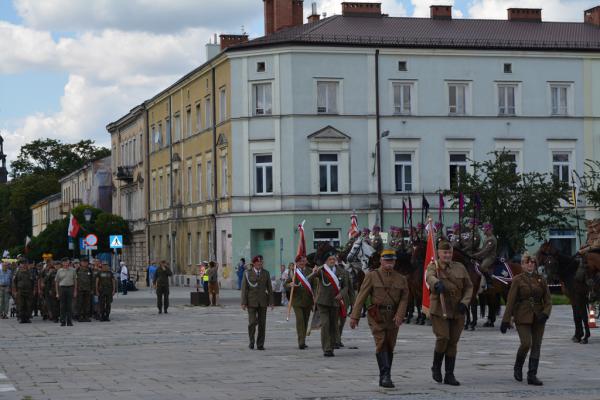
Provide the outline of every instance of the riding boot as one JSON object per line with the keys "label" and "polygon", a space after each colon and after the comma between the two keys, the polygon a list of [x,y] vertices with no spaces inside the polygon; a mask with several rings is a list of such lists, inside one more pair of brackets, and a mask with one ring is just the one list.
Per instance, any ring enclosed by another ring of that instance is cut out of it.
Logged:
{"label": "riding boot", "polygon": [[376,357],[378,365],[379,371],[379,386],[382,386],[383,370],[383,360],[382,353],[376,353]]}
{"label": "riding boot", "polygon": [[485,272],[483,273],[486,281],[487,288],[488,288],[492,287],[493,283],[493,279],[492,276],[489,272]]}
{"label": "riding boot", "polygon": [[444,384],[446,384],[454,386],[459,386],[460,384],[455,378],[454,374],[455,362],[456,358],[447,356],[445,358],[445,369]]}
{"label": "riding boot", "polygon": [[527,375],[527,383],[531,385],[540,386],[544,383],[537,378],[537,373],[539,361],[539,359],[531,358],[530,356],[529,361],[529,369]]}
{"label": "riding boot", "polygon": [[385,352],[381,352],[380,355],[382,359],[381,382],[380,386],[387,388],[393,388],[395,387],[391,379],[391,367],[389,353]]}
{"label": "riding boot", "polygon": [[432,377],[436,382],[441,383],[442,381],[442,377],[441,368],[444,356],[444,353],[434,352],[433,365],[431,368],[432,373]]}
{"label": "riding boot", "polygon": [[523,354],[517,353],[517,355],[514,366],[514,379],[520,382],[523,380],[523,376],[522,371],[526,357],[526,354]]}

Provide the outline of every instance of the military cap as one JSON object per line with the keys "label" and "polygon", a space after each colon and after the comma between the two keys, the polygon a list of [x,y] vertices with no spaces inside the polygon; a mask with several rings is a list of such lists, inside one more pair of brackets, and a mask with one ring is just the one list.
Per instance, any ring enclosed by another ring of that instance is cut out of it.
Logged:
{"label": "military cap", "polygon": [[461,228],[461,225],[458,223],[454,223],[453,226],[453,230],[457,230]]}
{"label": "military cap", "polygon": [[323,260],[327,260],[328,258],[334,256],[334,257],[337,255],[337,251],[335,249],[331,249],[327,251],[326,251],[323,256]]}
{"label": "military cap", "polygon": [[451,244],[447,241],[443,240],[439,242],[438,246],[438,250],[451,250],[452,248]]}
{"label": "military cap", "polygon": [[80,259],[76,258],[71,261],[74,263],[80,263]]}
{"label": "military cap", "polygon": [[384,259],[389,260],[395,260],[396,258],[396,251],[392,247],[388,246],[387,245],[381,253],[381,257]]}
{"label": "military cap", "polygon": [[362,231],[362,233],[366,235],[370,234],[370,232],[371,232],[369,228],[363,228]]}
{"label": "military cap", "polygon": [[61,259],[61,262],[68,262],[72,261],[67,257],[65,257]]}
{"label": "military cap", "polygon": [[372,229],[373,232],[376,233],[374,232],[379,232],[381,231],[381,227],[377,225],[374,225]]}
{"label": "military cap", "polygon": [[485,223],[484,225],[483,223],[483,228],[484,230],[493,229],[493,225],[490,223]]}

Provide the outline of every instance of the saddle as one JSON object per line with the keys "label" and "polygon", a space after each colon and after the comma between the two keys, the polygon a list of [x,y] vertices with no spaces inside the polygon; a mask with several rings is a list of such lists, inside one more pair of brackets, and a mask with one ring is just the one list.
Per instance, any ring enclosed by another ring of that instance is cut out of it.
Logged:
{"label": "saddle", "polygon": [[508,285],[512,282],[513,278],[513,274],[511,269],[508,263],[502,258],[497,258],[495,263],[493,265],[492,272],[492,278],[496,279],[502,283]]}

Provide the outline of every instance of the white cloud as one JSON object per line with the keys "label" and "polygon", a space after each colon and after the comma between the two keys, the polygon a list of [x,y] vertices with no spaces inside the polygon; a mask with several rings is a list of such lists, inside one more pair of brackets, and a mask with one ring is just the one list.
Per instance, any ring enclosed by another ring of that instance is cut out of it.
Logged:
{"label": "white cloud", "polygon": [[37,65],[47,65],[54,57],[55,46],[50,33],[30,29],[0,21],[0,62],[0,73],[15,73]]}
{"label": "white cloud", "polygon": [[542,8],[542,19],[545,21],[574,21],[579,22],[583,21],[583,11],[598,5],[598,0],[474,0],[470,6],[468,12],[470,18],[493,19],[507,19],[507,9],[512,7],[521,8]]}

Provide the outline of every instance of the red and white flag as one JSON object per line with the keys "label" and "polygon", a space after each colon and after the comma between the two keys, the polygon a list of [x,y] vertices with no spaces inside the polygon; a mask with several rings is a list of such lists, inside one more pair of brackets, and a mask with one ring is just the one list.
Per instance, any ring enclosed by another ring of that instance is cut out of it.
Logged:
{"label": "red and white flag", "polygon": [[302,223],[298,225],[298,230],[300,234],[298,245],[296,258],[301,257],[306,257],[306,250],[305,235],[303,226],[304,226],[305,221],[302,221]]}
{"label": "red and white flag", "polygon": [[[341,289],[339,280],[333,271],[329,267],[326,263],[323,267],[324,274],[333,288],[336,296],[340,293]],[[344,319],[347,315],[347,311],[346,306],[342,298],[339,300],[340,308],[340,316]]]}
{"label": "red and white flag", "polygon": [[431,222],[429,222],[427,229],[428,234],[426,251],[426,255],[424,261],[423,281],[422,296],[422,311],[427,315],[429,315],[430,303],[430,292],[429,287],[426,281],[426,274],[428,265],[435,260],[434,234],[434,230]]}
{"label": "red and white flag", "polygon": [[314,298],[314,295],[311,284],[302,272],[300,268],[296,267],[295,272],[296,278],[306,290],[308,290],[312,297]]}
{"label": "red and white flag", "polygon": [[70,214],[70,219],[68,229],[68,236],[74,238],[76,238],[78,233],[80,229],[80,226],[77,220],[73,214]]}
{"label": "red and white flag", "polygon": [[348,237],[349,239],[353,237],[356,234],[360,233],[358,226],[358,223],[356,214],[352,214],[351,217],[351,224],[350,228],[348,232]]}

